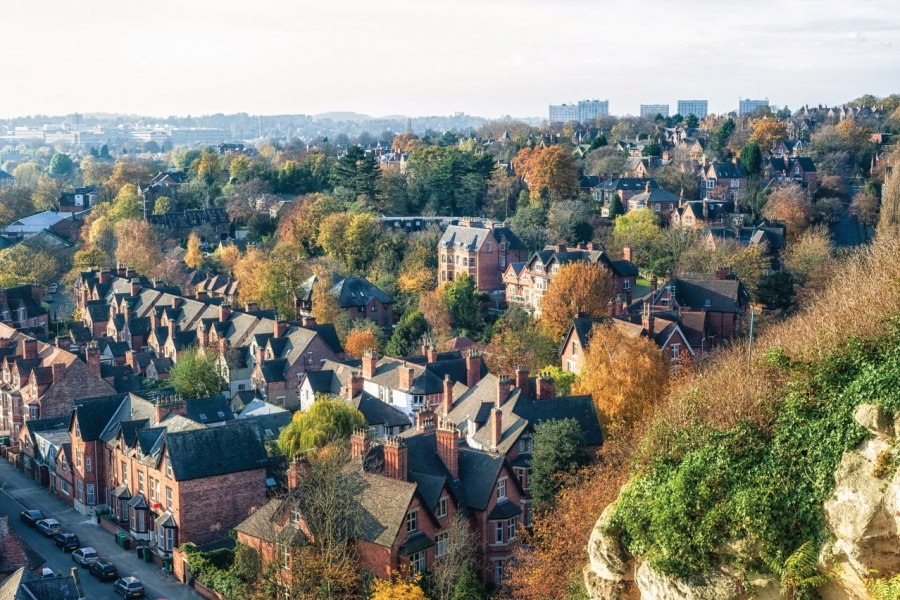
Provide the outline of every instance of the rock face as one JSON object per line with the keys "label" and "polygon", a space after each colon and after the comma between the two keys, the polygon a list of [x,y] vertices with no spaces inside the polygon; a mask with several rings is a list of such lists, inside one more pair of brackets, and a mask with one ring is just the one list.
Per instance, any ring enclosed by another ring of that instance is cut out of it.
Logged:
{"label": "rock face", "polygon": [[605,532],[614,509],[614,504],[610,504],[604,511],[593,529],[588,545],[589,562],[584,571],[584,579],[589,596],[594,600],[618,600],[636,597],[631,588],[633,561],[619,540]]}
{"label": "rock face", "polygon": [[646,563],[642,563],[636,570],[635,580],[642,599],[666,600],[737,600],[740,596],[740,591],[734,578],[721,572],[716,571],[699,576],[682,579],[678,579],[662,575],[650,568]]}
{"label": "rock face", "polygon": [[867,597],[863,579],[869,576],[871,569],[885,575],[896,573],[900,568],[900,471],[891,465],[897,461],[897,441],[894,435],[894,425],[878,406],[863,405],[855,412],[854,418],[874,435],[855,450],[845,453],[835,475],[836,484],[833,494],[824,507],[828,527],[836,539],[831,549],[832,558],[837,576],[835,584],[844,589],[850,597]]}

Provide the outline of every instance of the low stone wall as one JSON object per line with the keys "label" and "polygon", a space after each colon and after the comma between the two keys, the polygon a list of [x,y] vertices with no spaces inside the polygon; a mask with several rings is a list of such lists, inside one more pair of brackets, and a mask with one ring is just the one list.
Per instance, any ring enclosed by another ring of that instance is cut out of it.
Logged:
{"label": "low stone wall", "polygon": [[195,580],[193,587],[195,591],[199,595],[209,600],[225,600],[224,596],[213,590],[203,585],[198,581]]}

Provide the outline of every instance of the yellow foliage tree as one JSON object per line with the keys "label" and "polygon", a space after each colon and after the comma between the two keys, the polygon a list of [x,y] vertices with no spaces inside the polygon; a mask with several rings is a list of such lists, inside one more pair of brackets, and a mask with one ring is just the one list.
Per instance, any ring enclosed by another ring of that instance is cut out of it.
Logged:
{"label": "yellow foliage tree", "polygon": [[200,248],[200,238],[195,232],[191,232],[188,238],[186,254],[185,253],[184,261],[187,266],[192,269],[199,269],[203,262],[203,254]]}
{"label": "yellow foliage tree", "polygon": [[259,303],[260,308],[267,309],[273,307],[272,295],[269,288],[269,274],[271,270],[270,260],[259,248],[250,248],[236,264],[234,268],[234,275],[240,282],[240,293],[242,301]]}
{"label": "yellow foliage tree", "polygon": [[220,247],[216,252],[218,260],[222,269],[230,274],[234,274],[235,267],[240,260],[242,255],[239,248],[232,244],[231,244]]}
{"label": "yellow foliage tree", "polygon": [[433,289],[436,284],[436,276],[433,270],[429,269],[423,265],[411,265],[402,270],[397,280],[397,284],[400,290],[407,293],[421,293]]}
{"label": "yellow foliage tree", "polygon": [[779,119],[771,117],[764,117],[756,122],[753,127],[753,131],[749,141],[757,143],[762,151],[767,151],[772,149],[775,143],[779,141],[787,138],[787,131],[785,126]]}
{"label": "yellow foliage tree", "polygon": [[579,312],[587,316],[601,316],[606,314],[608,303],[615,293],[615,283],[611,275],[601,265],[579,262],[563,265],[551,281],[541,303],[541,322],[544,328],[556,338],[562,338]]}
{"label": "yellow foliage tree", "polygon": [[329,323],[333,324],[336,323],[341,313],[341,310],[337,298],[331,293],[332,283],[332,279],[330,273],[317,273],[311,300],[312,304],[312,314],[318,323],[323,324]]}
{"label": "yellow foliage tree", "polygon": [[796,240],[810,226],[810,206],[806,199],[805,192],[796,183],[788,186],[781,187],[772,193],[763,208],[762,213],[765,218],[771,221],[784,221],[786,228],[786,236],[789,242]]}
{"label": "yellow foliage tree", "polygon": [[528,186],[532,200],[541,199],[546,194],[552,199],[575,198],[578,194],[578,171],[571,154],[560,145],[554,145],[544,148],[524,148],[517,154],[512,163],[516,173],[522,176]]}
{"label": "yellow foliage tree", "polygon": [[138,273],[150,275],[163,259],[155,230],[150,223],[141,219],[130,219],[118,222],[115,227],[115,236],[118,242],[116,246],[115,257],[117,262],[134,268]]}
{"label": "yellow foliage tree", "polygon": [[346,353],[351,356],[359,358],[368,350],[377,350],[379,345],[374,332],[369,329],[353,329],[347,336],[344,346]]}
{"label": "yellow foliage tree", "polygon": [[427,597],[419,584],[419,578],[416,577],[411,580],[394,580],[390,581],[382,580],[376,580],[373,585],[370,600],[427,600]]}
{"label": "yellow foliage tree", "polygon": [[594,325],[590,344],[585,353],[580,377],[572,387],[575,394],[590,394],[601,418],[605,423],[632,423],[647,415],[654,404],[664,399],[668,391],[670,368],[663,354],[653,341],[646,338],[627,336],[610,322]]}

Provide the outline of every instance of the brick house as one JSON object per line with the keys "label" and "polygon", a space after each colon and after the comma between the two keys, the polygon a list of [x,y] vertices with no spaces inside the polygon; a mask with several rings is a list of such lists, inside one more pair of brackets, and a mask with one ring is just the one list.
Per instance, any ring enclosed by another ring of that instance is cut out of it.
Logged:
{"label": "brick house", "polygon": [[743,166],[737,163],[727,162],[712,162],[703,169],[701,180],[701,193],[704,198],[715,200],[738,202],[741,191],[747,185],[747,174]]}
{"label": "brick house", "polygon": [[667,222],[670,216],[675,210],[683,199],[677,195],[667,190],[661,188],[655,189],[651,189],[648,182],[644,192],[635,195],[630,198],[626,206],[628,211],[637,210],[647,208],[659,215],[663,222]]}
{"label": "brick house", "polygon": [[113,387],[92,371],[71,352],[36,340],[4,324],[0,324],[0,365],[3,385],[0,391],[0,430],[10,436],[16,446],[21,429],[25,421],[66,415],[71,409],[74,400],[114,392]]}
{"label": "brick house", "polygon": [[48,311],[41,305],[43,298],[40,285],[24,285],[15,287],[0,289],[0,321],[16,329],[28,330],[33,333],[39,331],[43,333],[45,339],[48,334]]}
{"label": "brick house", "polygon": [[670,225],[676,227],[700,229],[706,227],[725,226],[730,223],[730,211],[733,207],[732,203],[716,201],[705,198],[701,201],[679,201],[678,207],[670,215]]}
{"label": "brick house", "polygon": [[631,248],[626,246],[621,260],[611,259],[602,246],[589,243],[578,247],[556,246],[547,246],[542,250],[534,253],[526,263],[514,263],[509,265],[504,273],[504,281],[506,285],[506,299],[509,304],[520,306],[536,315],[541,315],[541,302],[550,282],[562,265],[574,262],[586,262],[603,266],[615,280],[615,294],[630,294],[634,288],[639,269],[631,262]]}
{"label": "brick house", "polygon": [[18,444],[21,451],[22,462],[20,466],[24,472],[41,485],[52,490],[56,487],[51,480],[51,475],[55,469],[56,453],[61,445],[68,442],[68,432],[67,427],[68,415],[56,417],[26,421],[19,434]]}
{"label": "brick house", "polygon": [[473,277],[477,291],[492,293],[502,293],[504,289],[503,274],[509,264],[525,260],[526,250],[520,239],[504,224],[470,220],[446,227],[438,246],[438,283],[452,281],[461,272]]}
{"label": "brick house", "polygon": [[[337,274],[332,274],[332,285],[329,292],[337,299],[339,308],[352,318],[356,319],[363,318],[369,319],[383,328],[390,328],[396,321],[396,316],[393,309],[394,299],[363,277],[343,277]],[[308,317],[312,315],[314,287],[318,280],[318,276],[312,276],[304,282],[295,296],[295,312],[298,319],[304,316]]]}
{"label": "brick house", "polygon": [[629,201],[633,196],[645,192],[649,186],[650,190],[655,190],[660,187],[656,179],[646,179],[638,177],[620,177],[605,180],[596,187],[599,197],[602,216],[608,217],[610,205],[614,197],[618,196],[623,208],[627,209]]}

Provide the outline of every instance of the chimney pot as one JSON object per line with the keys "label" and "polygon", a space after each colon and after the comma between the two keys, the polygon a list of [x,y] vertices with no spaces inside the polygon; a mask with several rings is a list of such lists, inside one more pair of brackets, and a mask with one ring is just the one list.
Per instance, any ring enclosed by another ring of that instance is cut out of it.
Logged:
{"label": "chimney pot", "polygon": [[480,356],[477,350],[470,349],[467,353],[466,358],[467,387],[472,388],[480,381],[481,375],[481,365]]}

